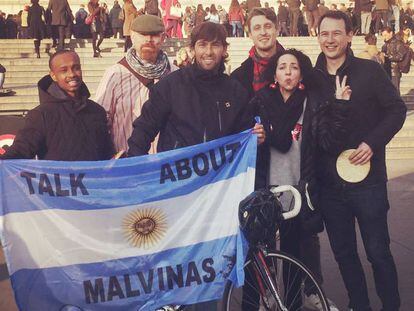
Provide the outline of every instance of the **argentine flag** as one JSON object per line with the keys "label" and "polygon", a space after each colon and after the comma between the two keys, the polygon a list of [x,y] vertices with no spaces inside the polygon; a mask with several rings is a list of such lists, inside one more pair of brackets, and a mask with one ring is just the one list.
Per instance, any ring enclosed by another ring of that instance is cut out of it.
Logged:
{"label": "argentine flag", "polygon": [[257,138],[248,131],[242,133],[202,144],[149,156],[97,162],[75,162],[20,160],[0,161],[1,178],[0,227],[1,239],[17,304],[20,310],[40,311],[111,310],[153,310],[166,304],[189,304],[221,298],[225,285],[229,278],[240,285],[244,282],[243,266],[245,253],[238,225],[238,203],[253,190],[254,184]]}

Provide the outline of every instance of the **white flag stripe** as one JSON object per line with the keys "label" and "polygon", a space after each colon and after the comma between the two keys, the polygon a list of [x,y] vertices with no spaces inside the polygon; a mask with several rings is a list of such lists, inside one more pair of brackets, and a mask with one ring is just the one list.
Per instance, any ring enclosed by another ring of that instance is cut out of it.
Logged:
{"label": "white flag stripe", "polygon": [[[9,233],[7,242],[10,251],[9,256],[13,256],[13,261],[10,265],[10,274],[24,268],[29,269],[54,267],[99,262],[155,253],[164,250],[191,245],[203,241],[208,241],[236,234],[238,229],[238,204],[253,187],[254,175],[254,169],[248,169],[248,171],[235,177],[212,184],[207,185],[200,189],[187,195],[141,205],[107,209],[82,211],[76,210],[45,210],[32,212],[7,214],[2,221]],[[122,226],[124,218],[133,211],[145,208],[154,208],[162,210],[167,217],[167,229],[162,239],[154,245],[145,249],[135,247],[128,243]],[[109,223],[113,224],[110,228]],[[39,245],[42,240],[42,246]]]}

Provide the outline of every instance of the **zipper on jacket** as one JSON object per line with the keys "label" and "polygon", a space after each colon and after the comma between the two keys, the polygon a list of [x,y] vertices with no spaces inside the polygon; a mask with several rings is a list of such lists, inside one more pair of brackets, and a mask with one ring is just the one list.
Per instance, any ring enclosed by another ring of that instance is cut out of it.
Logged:
{"label": "zipper on jacket", "polygon": [[219,104],[218,100],[216,103],[218,112],[219,126],[220,132],[222,132],[222,122],[221,113],[219,105]]}
{"label": "zipper on jacket", "polygon": [[206,127],[204,130],[203,142],[207,142],[207,138]]}

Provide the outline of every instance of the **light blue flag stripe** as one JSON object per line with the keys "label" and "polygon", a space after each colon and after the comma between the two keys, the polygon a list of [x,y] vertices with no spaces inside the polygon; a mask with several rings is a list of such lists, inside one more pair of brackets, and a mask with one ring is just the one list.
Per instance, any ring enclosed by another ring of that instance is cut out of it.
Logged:
{"label": "light blue flag stripe", "polygon": [[[89,264],[81,264],[69,266],[43,269],[21,270],[13,274],[11,278],[16,294],[16,300],[20,310],[27,311],[61,310],[66,306],[75,306],[83,310],[144,310],[152,310],[156,308],[173,302],[179,304],[187,304],[218,299],[222,297],[223,289],[235,262],[234,247],[237,242],[242,248],[240,237],[237,235],[182,248],[173,249],[150,255]],[[241,272],[235,278],[236,282],[243,281],[243,276]],[[240,259],[243,263],[244,255],[239,252]]]}
{"label": "light blue flag stripe", "polygon": [[[0,216],[15,212],[25,212],[44,209],[55,209],[78,210],[111,208],[162,200],[190,193],[205,185],[236,176],[255,166],[257,139],[248,139],[253,135],[247,134],[250,130],[239,134],[230,136],[203,144],[175,150],[154,155],[116,160],[93,162],[72,162],[21,160],[11,160],[1,161],[2,171],[2,181],[0,188],[3,198],[0,203]],[[208,160],[208,170],[205,169],[204,160]],[[190,169],[187,171],[187,159]],[[229,162],[238,162],[237,166]],[[34,197],[38,202],[33,204]],[[139,179],[133,177],[139,175]]]}
{"label": "light blue flag stripe", "polygon": [[[161,154],[115,161],[83,162],[28,161],[20,160],[3,161],[0,166],[1,176],[0,190],[3,195],[0,205],[0,226],[2,243],[8,263],[18,260],[19,266],[11,276],[12,284],[20,310],[57,310],[61,311],[94,310],[152,310],[160,306],[173,303],[191,304],[220,298],[227,280],[232,279],[238,286],[244,282],[243,266],[246,250],[241,234],[229,233],[228,228],[237,228],[237,218],[220,219],[225,226],[218,230],[220,238],[207,241],[208,225],[199,237],[192,235],[191,224],[186,232],[192,237],[196,237],[192,245],[154,249],[152,254],[91,263],[81,256],[74,258],[70,265],[63,265],[61,260],[55,261],[59,266],[50,265],[51,254],[42,252],[41,241],[36,238],[36,245],[27,242],[31,237],[17,217],[41,216],[45,209],[67,210],[80,216],[85,214],[81,210],[91,210],[95,213],[100,213],[107,209],[112,209],[145,203],[177,198],[221,181],[228,181],[228,197],[235,202],[230,207],[233,214],[243,193],[253,189],[253,175],[251,169],[255,169],[257,138],[247,131],[204,144],[176,150]],[[120,223],[93,223],[94,217],[90,222],[90,228],[103,227],[109,230],[120,230]],[[193,208],[198,216],[198,206],[204,210],[214,212],[217,208],[204,199]],[[80,249],[62,248],[62,253],[52,255],[67,258]],[[213,155],[224,158],[226,163],[213,170]],[[65,244],[71,236],[66,236],[60,229],[56,243]],[[14,254],[12,240],[28,249]],[[237,175],[244,185],[233,191],[232,182]],[[22,235],[27,234],[27,239],[14,235],[13,226],[23,229]],[[144,291],[153,268],[151,293]],[[182,239],[171,231],[171,241]],[[96,261],[96,254],[100,249],[90,255]],[[205,192],[204,196],[211,197],[212,192]],[[45,237],[46,244],[53,240]],[[208,219],[202,219],[203,223],[208,223]],[[140,289],[140,295],[133,291]],[[184,214],[187,206],[182,206]],[[48,267],[28,269],[28,267]],[[43,232],[40,226],[36,231]],[[212,214],[204,213],[208,218]],[[14,220],[7,223],[9,217]],[[158,275],[163,275],[163,282]]]}

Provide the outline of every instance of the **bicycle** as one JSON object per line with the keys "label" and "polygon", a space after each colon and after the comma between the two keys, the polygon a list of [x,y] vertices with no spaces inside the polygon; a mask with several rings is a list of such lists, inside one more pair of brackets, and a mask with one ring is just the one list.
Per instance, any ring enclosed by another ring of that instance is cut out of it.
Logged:
{"label": "bicycle", "polygon": [[[250,246],[248,258],[245,264],[245,285],[237,290],[230,281],[227,286],[223,298],[223,310],[229,311],[272,310],[306,310],[303,299],[305,283],[307,291],[311,291],[320,299],[323,310],[329,311],[329,306],[325,294],[313,275],[305,265],[295,258],[278,250],[269,250],[267,241],[274,239],[281,222],[294,217],[298,215],[301,205],[301,196],[298,190],[291,186],[280,186],[265,190],[257,191],[253,193],[240,203],[239,212],[240,226],[248,241]],[[282,206],[277,198],[281,192],[290,191],[293,195],[295,204],[293,210],[286,212],[282,212]]]}
{"label": "bicycle", "polygon": [[[263,190],[255,191],[239,204],[239,214],[240,226],[249,244],[250,248],[244,268],[245,272],[245,286],[236,289],[230,281],[227,285],[223,297],[222,311],[260,311],[264,310],[279,311],[307,310],[302,302],[303,300],[305,282],[308,291],[312,291],[320,299],[323,311],[329,311],[329,305],[323,290],[309,269],[297,259],[290,255],[277,250],[269,250],[268,241],[276,240],[276,233],[282,221],[296,217],[299,213],[302,202],[301,195],[297,189],[292,186],[286,185]],[[292,211],[282,212],[282,206],[278,199],[282,192],[290,191],[293,195],[294,205]],[[157,310],[170,311],[180,311],[185,310],[185,306],[168,306]]]}

